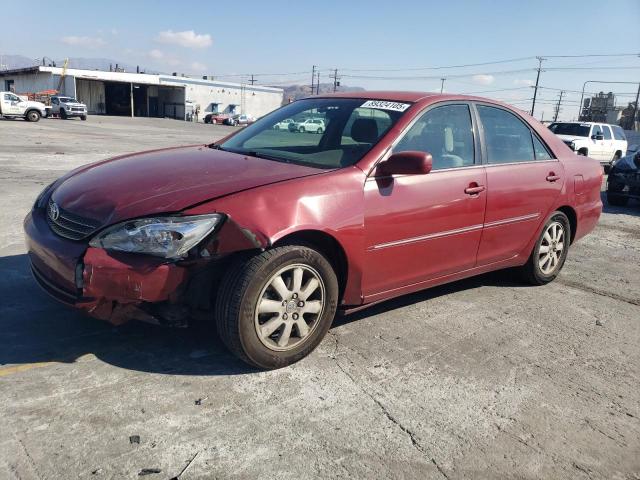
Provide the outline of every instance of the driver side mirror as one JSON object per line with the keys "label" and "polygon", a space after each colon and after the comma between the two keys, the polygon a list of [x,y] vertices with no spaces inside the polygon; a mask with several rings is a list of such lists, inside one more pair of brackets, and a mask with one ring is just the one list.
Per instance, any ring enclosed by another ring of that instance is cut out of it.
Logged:
{"label": "driver side mirror", "polygon": [[394,174],[406,174],[410,175],[417,174],[428,174],[432,169],[432,156],[429,152],[413,151],[405,151],[392,154],[386,161],[380,163],[377,168],[376,173],[380,175],[387,176]]}
{"label": "driver side mirror", "polygon": [[604,139],[603,134],[602,134],[591,135],[591,139],[598,140],[602,140]]}

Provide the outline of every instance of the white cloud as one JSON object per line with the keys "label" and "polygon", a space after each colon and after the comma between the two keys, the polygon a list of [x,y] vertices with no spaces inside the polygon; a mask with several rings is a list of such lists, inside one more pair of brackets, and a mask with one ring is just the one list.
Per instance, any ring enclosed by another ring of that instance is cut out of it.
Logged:
{"label": "white cloud", "polygon": [[516,85],[521,86],[530,86],[534,85],[534,81],[530,79],[517,79],[512,82]]}
{"label": "white cloud", "polygon": [[161,50],[155,49],[154,49],[149,52],[149,56],[154,59],[160,59],[164,58],[165,54]]}
{"label": "white cloud", "polygon": [[118,35],[119,31],[115,28],[112,28],[110,31],[111,34],[115,36]]}
{"label": "white cloud", "polygon": [[205,48],[212,45],[212,37],[208,34],[197,34],[192,30],[179,32],[175,32],[171,30],[167,30],[159,33],[156,38],[157,41],[161,43],[178,45],[183,47],[192,48]]}
{"label": "white cloud", "polygon": [[99,37],[77,36],[66,36],[61,38],[62,43],[73,46],[83,46],[89,48],[98,48],[107,44],[103,39]]}
{"label": "white cloud", "polygon": [[495,79],[494,76],[490,75],[482,74],[477,74],[472,77],[473,82],[480,85],[489,85],[493,83]]}
{"label": "white cloud", "polygon": [[207,66],[197,61],[190,64],[191,69],[195,72],[201,72],[206,70],[207,68]]}

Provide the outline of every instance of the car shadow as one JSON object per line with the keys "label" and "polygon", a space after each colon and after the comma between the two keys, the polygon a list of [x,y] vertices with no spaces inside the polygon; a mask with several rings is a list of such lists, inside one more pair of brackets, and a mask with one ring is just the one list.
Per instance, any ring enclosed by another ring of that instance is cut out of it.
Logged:
{"label": "car shadow", "polygon": [[[200,325],[186,329],[165,328],[140,322],[132,322],[116,327],[102,321],[94,319],[61,304],[52,299],[37,286],[30,273],[27,254],[0,257],[0,330],[0,365],[15,365],[47,362],[72,363],[92,355],[109,364],[129,370],[176,375],[241,375],[257,372],[229,353],[217,337],[215,330],[212,326]],[[338,316],[331,329],[371,316],[455,292],[489,285],[516,286],[521,284],[513,280],[509,271],[487,274],[408,295],[381,303],[349,315]]]}
{"label": "car shadow", "polygon": [[603,213],[614,214],[622,214],[627,215],[636,216],[640,217],[640,201],[629,200],[628,206],[621,207],[610,205],[607,200],[607,196],[606,192],[601,192],[601,199],[603,206]]}

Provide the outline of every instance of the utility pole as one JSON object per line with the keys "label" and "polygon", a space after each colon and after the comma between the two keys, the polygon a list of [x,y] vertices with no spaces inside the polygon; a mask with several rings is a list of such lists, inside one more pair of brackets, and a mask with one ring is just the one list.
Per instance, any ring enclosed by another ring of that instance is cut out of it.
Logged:
{"label": "utility pole", "polygon": [[315,94],[314,93],[314,89],[316,73],[315,74],[316,67],[317,66],[313,65],[312,72],[311,92],[311,95]]}
{"label": "utility pole", "polygon": [[537,69],[537,74],[536,81],[534,89],[534,94],[532,104],[531,112],[531,116],[535,115],[534,114],[536,100],[538,88],[539,86],[539,81],[541,70],[542,62],[547,59],[540,56],[539,56],[535,58],[537,58],[539,62],[539,65]]}
{"label": "utility pole", "polygon": [[334,78],[333,90],[334,94],[337,90],[338,85],[339,86],[337,69],[335,69],[334,71],[333,80]]}
{"label": "utility pole", "polygon": [[249,81],[252,86],[254,85],[254,83],[258,80],[255,80],[254,75],[255,74],[251,74],[251,79]]}
{"label": "utility pole", "polygon": [[444,85],[446,78],[441,78],[441,88],[440,92],[442,95],[443,91]]}
{"label": "utility pole", "polygon": [[558,118],[559,113],[562,99],[564,92],[562,89],[560,92],[558,101],[556,105],[554,118],[554,122],[556,122]]}
{"label": "utility pole", "polygon": [[319,95],[320,83],[320,71],[318,71],[317,74],[316,91],[316,95]]}
{"label": "utility pole", "polygon": [[631,130],[636,131],[635,127],[636,117],[638,110],[638,102],[640,98],[640,85],[639,83],[638,90],[636,96],[634,108],[632,118],[631,126]]}

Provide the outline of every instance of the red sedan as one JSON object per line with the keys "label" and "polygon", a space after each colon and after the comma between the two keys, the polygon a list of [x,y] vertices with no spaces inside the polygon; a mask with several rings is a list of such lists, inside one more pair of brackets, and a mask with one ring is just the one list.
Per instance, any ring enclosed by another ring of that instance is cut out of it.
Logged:
{"label": "red sedan", "polygon": [[[260,368],[276,368],[295,362],[311,352],[326,334],[338,309],[349,312],[393,297],[497,269],[518,266],[526,280],[537,285],[553,281],[564,264],[570,245],[594,229],[601,212],[601,168],[597,161],[576,155],[546,128],[525,113],[498,102],[475,97],[423,93],[359,92],[315,97],[294,102],[216,143],[133,154],[85,166],[60,178],[42,192],[24,223],[33,275],[49,294],[94,316],[117,324],[134,318],[166,325],[184,325],[194,316],[214,320],[225,344],[240,358]],[[321,135],[305,136],[272,127],[287,118],[322,118],[326,128]]]}

